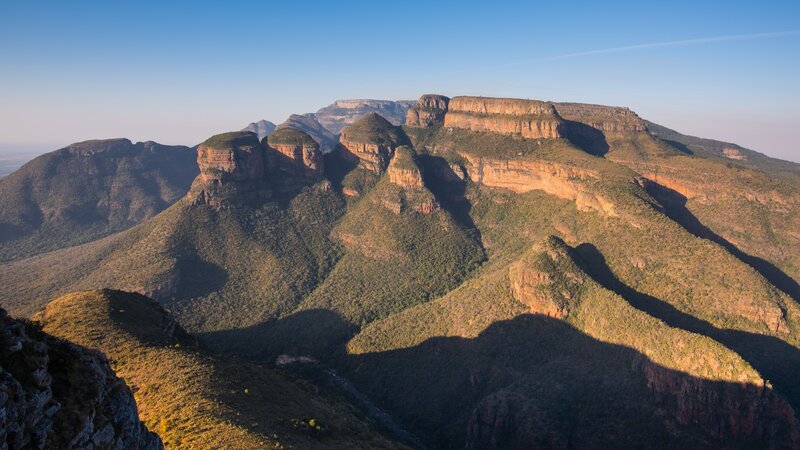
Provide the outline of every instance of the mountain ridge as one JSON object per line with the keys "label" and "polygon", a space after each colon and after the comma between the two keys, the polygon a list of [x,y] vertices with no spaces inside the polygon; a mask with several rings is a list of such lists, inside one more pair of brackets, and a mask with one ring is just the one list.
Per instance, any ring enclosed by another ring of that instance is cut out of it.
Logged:
{"label": "mountain ridge", "polygon": [[[436,448],[496,448],[579,443],[646,442],[654,446],[675,440],[689,446],[798,445],[797,411],[800,395],[793,380],[800,367],[800,307],[790,281],[797,279],[791,224],[797,214],[798,187],[787,176],[745,166],[716,155],[692,155],[651,133],[642,119],[626,108],[520,100],[426,95],[407,112],[409,124],[400,128],[373,111],[343,129],[335,150],[323,156],[310,135],[289,128],[260,142],[253,133],[214,136],[198,154],[201,172],[196,185],[212,203],[185,198],[151,220],[103,240],[0,266],[0,290],[11,311],[28,315],[57,294],[103,286],[153,295],[178,321],[212,349],[256,360],[287,354],[312,356],[336,368],[403,424]],[[579,417],[594,426],[583,429],[563,417]],[[620,405],[612,415],[607,404]]]}

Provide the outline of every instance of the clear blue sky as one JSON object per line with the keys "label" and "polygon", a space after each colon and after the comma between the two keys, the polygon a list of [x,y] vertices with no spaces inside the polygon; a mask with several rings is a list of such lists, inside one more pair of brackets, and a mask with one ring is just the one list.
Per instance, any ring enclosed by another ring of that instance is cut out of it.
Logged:
{"label": "clear blue sky", "polygon": [[82,139],[116,137],[192,145],[217,132],[241,128],[249,122],[263,118],[279,123],[291,113],[311,112],[339,98],[413,99],[424,93],[469,94],[587,102],[628,106],[646,118],[686,133],[732,141],[781,158],[800,161],[800,1],[771,1],[571,2],[428,2],[324,2],[152,2],[0,1],[0,148],[52,148]]}

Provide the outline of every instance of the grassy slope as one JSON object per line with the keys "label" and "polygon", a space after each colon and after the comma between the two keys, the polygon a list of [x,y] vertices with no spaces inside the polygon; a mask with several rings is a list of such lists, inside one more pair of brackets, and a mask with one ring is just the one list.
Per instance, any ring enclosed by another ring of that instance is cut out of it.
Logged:
{"label": "grassy slope", "polygon": [[[420,305],[371,324],[350,341],[347,349],[369,360],[373,355],[414,354],[442,335],[478,339],[502,321],[511,320],[526,310],[510,296],[508,265],[551,232],[562,236],[570,245],[587,253],[587,258],[600,254],[617,283],[601,278],[608,286],[593,282],[584,295],[590,299],[570,321],[576,327],[602,341],[632,347],[667,368],[712,380],[759,379],[753,364],[771,379],[778,378],[776,388],[797,403],[800,397],[792,385],[791,374],[800,368],[797,349],[797,305],[752,269],[712,242],[697,238],[658,212],[652,198],[632,183],[611,187],[609,194],[617,201],[625,201],[628,212],[638,219],[638,227],[619,219],[602,218],[597,212],[577,213],[572,203],[535,191],[521,195],[474,186],[467,191],[473,217],[490,260],[461,286],[437,300]],[[602,190],[632,173],[620,167],[606,170],[612,163],[567,149],[536,152],[541,144],[491,136],[495,145],[474,148],[485,155],[502,158],[511,155],[560,161],[617,175],[591,187]],[[453,141],[443,131],[423,141],[430,150],[458,162],[454,150],[471,151],[476,139],[457,132]],[[759,309],[758,305],[787,310],[790,333],[777,333],[738,312]],[[358,369],[376,381],[360,380],[368,385],[385,386],[396,376],[416,377],[428,372],[392,374],[397,367],[387,363],[386,368]],[[413,410],[390,392],[378,390],[374,393],[405,415]],[[453,413],[443,400],[441,408],[428,411],[436,418]],[[776,351],[773,361],[764,361],[757,353]],[[725,367],[713,362],[726,359],[732,362]],[[625,298],[611,291],[617,287]],[[762,333],[776,337],[762,339]]]}
{"label": "grassy slope", "polygon": [[336,249],[328,238],[330,227],[341,212],[341,202],[335,193],[318,191],[316,187],[310,187],[283,206],[273,202],[256,209],[245,208],[216,212],[205,206],[192,207],[185,201],[178,203],[151,221],[127,231],[99,241],[4,266],[0,270],[7,307],[16,313],[29,314],[46,303],[47,296],[100,286],[160,293],[161,298],[191,331],[207,331],[249,326],[292,309],[329,269],[336,257]]}
{"label": "grassy slope", "polygon": [[[800,238],[795,225],[800,219],[800,189],[798,185],[800,173],[791,162],[776,169],[772,166],[753,166],[708,154],[692,156],[664,151],[666,145],[643,134],[609,136],[610,151],[606,156],[641,173],[649,172],[667,177],[677,185],[688,187],[697,194],[688,198],[672,191],[664,201],[675,203],[675,218],[694,232],[744,254],[739,257],[756,266],[760,265],[753,257],[766,260],[761,266],[774,266],[771,271],[777,273],[781,271],[796,281],[782,283],[791,286],[796,300],[799,295],[796,280],[800,279],[800,253],[795,250],[800,244]],[[775,284],[782,284],[768,275]]]}
{"label": "grassy slope", "polygon": [[[156,303],[146,297],[115,291],[86,291],[67,295],[52,301],[38,317],[48,333],[106,352],[115,369],[133,389],[143,421],[161,436],[167,449],[219,448],[242,449],[265,448],[400,448],[376,432],[374,426],[341,398],[320,392],[316,386],[293,378],[280,370],[229,358],[212,356],[193,346],[186,335],[164,331],[171,320]],[[323,427],[321,431],[306,429],[298,424],[313,419]]]}
{"label": "grassy slope", "polygon": [[337,263],[329,276],[303,303],[302,309],[324,308],[333,310],[352,323],[362,325],[441,295],[458,285],[483,259],[483,252],[474,235],[460,227],[446,211],[440,210],[430,215],[408,210],[395,214],[381,204],[381,197],[398,188],[385,176],[346,214],[333,230],[333,235],[345,243],[346,253]]}

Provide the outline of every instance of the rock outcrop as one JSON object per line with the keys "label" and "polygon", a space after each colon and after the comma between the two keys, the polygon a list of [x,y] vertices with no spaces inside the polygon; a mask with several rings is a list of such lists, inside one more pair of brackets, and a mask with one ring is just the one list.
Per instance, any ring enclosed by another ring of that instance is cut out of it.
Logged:
{"label": "rock outcrop", "polygon": [[240,131],[249,131],[257,134],[259,141],[266,137],[270,134],[276,129],[276,125],[269,121],[263,119],[257,122],[253,122]]}
{"label": "rock outcrop", "polygon": [[413,107],[408,110],[405,125],[411,127],[427,128],[444,122],[444,118],[448,108],[449,98],[441,95],[431,94],[427,94],[420,97]]}
{"label": "rock outcrop", "polygon": [[347,126],[357,121],[370,113],[376,113],[387,119],[390,123],[396,126],[402,125],[406,116],[406,112],[415,102],[411,100],[400,100],[396,101],[365,99],[351,99],[347,100],[338,100],[332,104],[308,115],[315,119],[333,134],[338,134]]}
{"label": "rock outcrop", "polygon": [[544,243],[537,245],[509,268],[509,276],[514,298],[529,307],[532,313],[541,314],[556,318],[563,318],[567,316],[577,299],[581,284],[585,282],[585,275],[574,263],[565,246],[558,238],[551,236]]}
{"label": "rock outcrop", "polygon": [[230,132],[213,136],[199,146],[197,160],[201,172],[193,183],[190,195],[194,204],[207,204],[216,208],[224,208],[234,204],[239,204],[261,198],[269,198],[272,192],[265,183],[266,165],[266,154],[254,132]]}
{"label": "rock outcrop", "polygon": [[393,125],[377,113],[370,113],[351,125],[343,129],[340,138],[340,145],[346,152],[357,158],[359,166],[365,169],[380,174],[384,172],[397,147],[406,143],[407,139],[399,128]]}
{"label": "rock outcrop", "polygon": [[338,143],[338,137],[329,131],[324,127],[311,115],[301,115],[293,114],[284,122],[277,127],[277,129],[287,128],[291,128],[302,131],[306,133],[319,144],[320,151],[325,155],[333,151]]}
{"label": "rock outcrop", "polygon": [[458,128],[481,132],[490,132],[519,135],[525,138],[538,139],[542,138],[549,139],[562,137],[566,131],[564,122],[551,104],[542,101],[500,98],[468,97],[454,97],[449,101],[447,113],[445,115],[444,126],[450,128]]}
{"label": "rock outcrop", "polygon": [[439,210],[440,206],[431,192],[425,187],[420,169],[415,160],[415,152],[405,145],[397,148],[387,170],[387,174],[391,183],[401,189],[389,191],[393,194],[381,196],[382,204],[397,214],[406,209],[410,209],[425,214],[429,214]]}
{"label": "rock outcrop", "polygon": [[597,211],[609,217],[618,217],[615,205],[608,199],[589,190],[583,182],[598,178],[598,174],[592,171],[553,162],[526,160],[509,160],[478,157],[462,151],[461,155],[467,159],[471,167],[467,171],[471,180],[488,186],[507,189],[517,193],[523,193],[535,190],[541,190],[547,193],[561,198],[575,201],[577,209],[581,211]]}
{"label": "rock outcrop", "polygon": [[305,132],[287,127],[278,129],[262,142],[268,152],[267,164],[271,173],[281,174],[273,177],[275,182],[286,188],[293,188],[299,183],[312,183],[320,180],[323,176],[323,160],[318,143]]}
{"label": "rock outcrop", "polygon": [[774,440],[792,449],[800,446],[800,430],[794,410],[789,403],[777,394],[767,385],[716,383],[712,381],[689,377],[643,359],[640,367],[646,378],[648,386],[654,393],[660,403],[668,406],[676,422],[682,426],[699,426],[711,435],[718,438],[736,438],[744,440]]}
{"label": "rock outcrop", "polygon": [[140,422],[135,401],[130,390],[123,380],[117,377],[103,354],[52,337],[31,326],[7,317],[5,310],[0,309],[0,449],[127,449],[154,450],[163,448],[161,440]]}
{"label": "rock outcrop", "polygon": [[574,103],[553,103],[554,106],[558,113],[563,119],[588,125],[603,132],[643,132],[647,131],[646,123],[634,112],[625,107],[616,107],[590,104]]}

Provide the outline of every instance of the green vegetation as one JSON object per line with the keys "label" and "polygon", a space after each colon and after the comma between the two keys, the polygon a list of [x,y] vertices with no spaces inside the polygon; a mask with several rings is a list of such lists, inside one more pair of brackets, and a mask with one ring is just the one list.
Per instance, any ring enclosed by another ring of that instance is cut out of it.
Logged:
{"label": "green vegetation", "polygon": [[247,146],[258,146],[259,142],[256,134],[250,131],[235,131],[218,134],[213,136],[204,141],[201,145],[207,146],[213,148],[223,149]]}
{"label": "green vegetation", "polygon": [[[241,449],[270,448],[406,448],[382,437],[368,420],[339,396],[322,392],[316,386],[269,366],[209,354],[200,350],[180,328],[175,328],[171,318],[153,301],[140,295],[116,291],[102,290],[69,294],[54,301],[37,317],[48,333],[104,352],[134,392],[141,418],[149,428],[159,434],[168,449],[218,448]],[[302,421],[312,427],[315,433],[296,428],[293,423]]]}
{"label": "green vegetation", "polygon": [[185,195],[198,171],[195,152],[186,147],[161,145],[150,142],[133,144],[126,139],[81,142],[36,158],[0,181],[0,261],[14,260],[91,241],[128,228],[151,218]]}
{"label": "green vegetation", "polygon": [[342,136],[351,141],[375,144],[386,144],[394,146],[402,145],[408,143],[408,140],[401,128],[393,125],[377,113],[371,112],[342,130]]}
{"label": "green vegetation", "polygon": [[328,276],[301,305],[303,309],[323,308],[333,310],[350,322],[361,325],[439,296],[458,285],[484,258],[482,249],[474,234],[461,228],[445,211],[438,211],[430,215],[409,211],[396,214],[382,204],[383,196],[391,196],[391,191],[397,188],[384,176],[367,194],[354,205],[332,231],[347,250]]}
{"label": "green vegetation", "polygon": [[274,145],[281,144],[315,146],[319,144],[307,133],[303,131],[288,127],[280,128],[276,130],[266,138],[269,145]]}
{"label": "green vegetation", "polygon": [[[422,170],[427,188],[404,188],[336,152],[325,157],[327,181],[258,206],[249,204],[218,210],[181,201],[146,223],[99,241],[0,267],[0,296],[12,311],[29,315],[55,294],[106,286],[154,293],[185,327],[214,349],[260,358],[281,354],[314,355],[347,375],[372,399],[433,446],[444,448],[483,447],[486,435],[495,438],[493,445],[549,446],[664,445],[677,442],[688,447],[773,445],[789,432],[781,412],[791,410],[774,392],[800,406],[800,391],[794,381],[800,368],[800,308],[787,287],[755,257],[796,281],[799,263],[792,226],[798,219],[798,189],[791,177],[733,163],[709,154],[691,155],[646,133],[606,133],[608,151],[598,158],[563,139],[540,139],[440,128],[402,130],[371,114],[344,131],[345,138],[396,147],[395,168]],[[550,280],[535,292],[568,312],[563,319],[548,318],[514,296],[510,266],[529,268],[531,278]],[[727,439],[727,423],[742,423],[744,411],[758,411],[748,418],[777,433]],[[312,412],[292,417],[299,428],[333,427],[330,419]],[[479,183],[488,171],[514,188],[528,182],[517,193]],[[257,383],[244,382],[228,388],[247,400],[258,394]],[[443,208],[427,215],[412,206],[434,200]],[[514,423],[512,431],[481,428],[487,423]]]}

